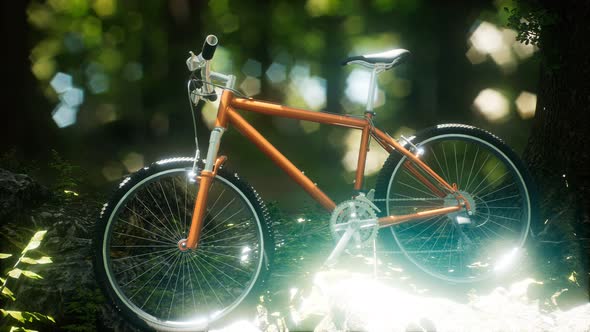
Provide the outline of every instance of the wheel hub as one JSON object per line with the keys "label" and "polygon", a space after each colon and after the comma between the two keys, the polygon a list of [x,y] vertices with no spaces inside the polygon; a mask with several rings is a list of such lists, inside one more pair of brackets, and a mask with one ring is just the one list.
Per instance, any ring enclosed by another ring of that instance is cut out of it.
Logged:
{"label": "wheel hub", "polygon": [[182,239],[178,241],[178,246],[179,250],[183,252],[188,250],[189,249],[187,243],[187,239]]}
{"label": "wheel hub", "polygon": [[[453,221],[457,222],[460,225],[471,225],[475,226],[473,217],[477,210],[477,205],[475,200],[472,195],[465,191],[459,190],[458,193],[463,197],[470,208],[470,210],[463,209],[456,212],[450,213],[446,216]],[[451,207],[457,205],[457,197],[452,194],[448,194],[444,199],[444,207]]]}

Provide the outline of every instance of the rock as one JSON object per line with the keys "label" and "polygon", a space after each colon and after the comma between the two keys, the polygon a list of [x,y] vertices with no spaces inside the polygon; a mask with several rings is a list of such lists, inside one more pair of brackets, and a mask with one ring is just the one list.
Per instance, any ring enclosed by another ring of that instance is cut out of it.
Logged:
{"label": "rock", "polygon": [[7,220],[11,216],[18,213],[22,213],[26,209],[31,209],[43,202],[50,196],[47,188],[41,185],[27,175],[23,174],[16,174],[0,168],[0,222]]}
{"label": "rock", "polygon": [[11,288],[17,295],[18,301],[15,305],[24,310],[36,311],[53,316],[56,320],[53,328],[58,331],[71,329],[71,326],[82,327],[88,330],[134,332],[138,331],[122,319],[115,309],[105,304],[105,300],[96,283],[92,263],[94,252],[92,242],[94,224],[100,208],[100,202],[93,198],[77,196],[66,200],[51,200],[48,190],[26,175],[13,173],[0,169],[0,227],[0,232],[12,241],[0,241],[0,252],[20,252],[22,243],[26,243],[37,230],[48,230],[45,238],[37,251],[32,253],[32,257],[50,256],[54,263],[42,265],[22,266],[39,274],[44,279],[36,280],[22,280]]}

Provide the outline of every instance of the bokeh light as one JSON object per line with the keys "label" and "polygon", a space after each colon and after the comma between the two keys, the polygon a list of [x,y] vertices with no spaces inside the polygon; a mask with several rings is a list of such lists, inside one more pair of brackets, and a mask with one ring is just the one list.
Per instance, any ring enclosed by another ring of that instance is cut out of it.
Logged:
{"label": "bokeh light", "polygon": [[144,165],[144,159],[143,155],[140,154],[135,152],[131,152],[126,155],[122,161],[123,164],[127,170],[127,171],[131,173],[137,171],[143,167]]}
{"label": "bokeh light", "polygon": [[297,106],[298,104],[296,99],[302,100],[305,105],[301,106],[314,110],[319,110],[325,106],[327,100],[326,91],[326,81],[324,78],[317,76],[311,76],[309,65],[305,63],[298,63],[290,70],[290,89],[294,94],[288,98],[289,104]]}
{"label": "bokeh light", "polygon": [[537,98],[536,94],[531,93],[526,91],[522,91],[519,95],[515,101],[517,108],[519,114],[522,119],[529,119],[534,117],[536,108]]}
{"label": "bokeh light", "polygon": [[303,129],[304,133],[309,134],[315,132],[320,129],[320,124],[316,122],[304,121],[300,121],[300,127]]}
{"label": "bokeh light", "polygon": [[519,60],[523,60],[531,56],[536,50],[535,46],[522,44],[516,40],[517,34],[515,30],[503,28],[499,28],[493,24],[485,21],[478,24],[468,40],[470,47],[465,55],[472,64],[479,64],[484,62],[488,56],[506,73],[512,72],[516,67]]}
{"label": "bokeh light", "polygon": [[362,104],[366,104],[368,98],[369,86],[371,77],[371,73],[366,70],[358,69],[353,69],[346,79],[346,86],[345,93],[348,99],[356,103]]}
{"label": "bokeh light", "polygon": [[479,24],[470,37],[469,40],[475,49],[481,53],[486,54],[490,54],[498,51],[503,48],[503,38],[502,34],[498,28],[494,25],[488,22],[483,21]]}
{"label": "bokeh light", "polygon": [[248,96],[254,96],[258,95],[261,91],[261,84],[260,79],[251,76],[247,76],[240,85],[240,89]]}
{"label": "bokeh light", "polygon": [[77,119],[78,108],[84,101],[84,91],[77,87],[73,86],[73,80],[71,75],[59,72],[51,79],[50,84],[51,87],[58,95],[60,102],[52,112],[52,118],[59,128],[64,128],[73,125]]}
{"label": "bokeh light", "polygon": [[213,70],[217,72],[228,74],[233,73],[233,62],[231,57],[232,53],[228,49],[221,46],[217,46],[214,57],[216,58],[211,64]]}
{"label": "bokeh light", "polygon": [[94,10],[99,16],[104,17],[112,16],[116,11],[116,0],[95,0],[92,6]]}
{"label": "bokeh light", "polygon": [[308,106],[313,110],[319,110],[325,105],[326,101],[326,80],[322,78],[315,76],[304,78],[304,79],[295,83],[298,88],[300,93]]}
{"label": "bokeh light", "polygon": [[[350,130],[344,139],[346,151],[342,159],[342,164],[347,172],[352,172],[356,171],[360,146],[362,132],[359,130]],[[369,151],[366,158],[365,175],[371,175],[378,172],[389,155],[378,143],[371,139],[369,146]]]}
{"label": "bokeh light", "polygon": [[[369,93],[369,87],[371,79],[371,74],[369,71],[357,68],[351,71],[346,80],[345,97],[354,103],[366,105]],[[385,101],[385,94],[381,89],[377,88],[375,92],[373,103],[374,108],[376,108],[383,105]],[[400,96],[410,92],[408,91],[401,91],[405,87],[399,87]]]}
{"label": "bokeh light", "polygon": [[512,48],[519,58],[523,60],[530,57],[531,56],[538,50],[537,47],[531,44],[526,44],[516,41],[515,40],[512,44]]}
{"label": "bokeh light", "polygon": [[77,114],[77,108],[73,107],[60,103],[52,113],[52,118],[59,128],[64,128],[70,126],[76,122]]}
{"label": "bokeh light", "polygon": [[97,74],[93,74],[88,83],[88,86],[91,92],[95,94],[101,94],[107,92],[109,89],[110,84],[110,80],[108,76],[103,73],[95,73]]}
{"label": "bokeh light", "polygon": [[501,120],[507,116],[509,112],[509,104],[507,99],[499,91],[492,89],[488,88],[481,91],[475,99],[474,101],[474,105],[479,112],[490,122],[497,122]]}
{"label": "bokeh light", "polygon": [[143,76],[143,69],[141,64],[136,62],[130,62],[125,65],[123,72],[124,78],[131,82],[140,80]]}
{"label": "bokeh light", "polygon": [[283,82],[286,78],[286,67],[282,64],[277,62],[273,62],[269,67],[266,73],[267,78],[274,84],[277,84]]}
{"label": "bokeh light", "polygon": [[262,66],[260,62],[252,59],[248,59],[244,64],[242,68],[242,72],[247,76],[260,77],[262,72]]}
{"label": "bokeh light", "polygon": [[61,72],[59,72],[54,76],[50,82],[50,86],[54,89],[56,93],[60,94],[65,92],[71,88],[72,86],[72,76]]}
{"label": "bokeh light", "polygon": [[84,93],[82,89],[78,88],[71,88],[63,92],[60,96],[60,100],[65,104],[68,106],[72,107],[76,107],[82,104],[84,100]]}
{"label": "bokeh light", "polygon": [[117,114],[115,106],[112,104],[100,104],[96,109],[96,117],[99,122],[99,123],[104,124],[112,122],[116,120],[117,118]]}
{"label": "bokeh light", "polygon": [[124,171],[123,167],[119,162],[111,161],[112,162],[107,162],[105,166],[102,169],[102,173],[106,180],[109,181],[115,181],[119,179],[123,176],[123,171]]}

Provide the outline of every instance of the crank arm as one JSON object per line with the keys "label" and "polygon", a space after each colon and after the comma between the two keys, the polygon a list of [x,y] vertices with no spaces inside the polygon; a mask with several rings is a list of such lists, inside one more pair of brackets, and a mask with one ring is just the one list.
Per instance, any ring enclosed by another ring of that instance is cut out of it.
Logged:
{"label": "crank arm", "polygon": [[352,228],[348,228],[347,230],[340,239],[323,265],[326,267],[333,267],[337,262],[339,257],[350,241],[354,233],[358,232]]}

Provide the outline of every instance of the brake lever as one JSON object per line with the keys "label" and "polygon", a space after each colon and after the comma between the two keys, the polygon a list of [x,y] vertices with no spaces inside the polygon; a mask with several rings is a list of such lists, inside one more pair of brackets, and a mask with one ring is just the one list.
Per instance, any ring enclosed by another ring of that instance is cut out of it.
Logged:
{"label": "brake lever", "polygon": [[206,60],[204,59],[203,58],[201,54],[197,55],[196,55],[191,51],[189,51],[190,56],[187,58],[186,63],[187,66],[189,71],[194,72],[196,71],[205,65]]}

